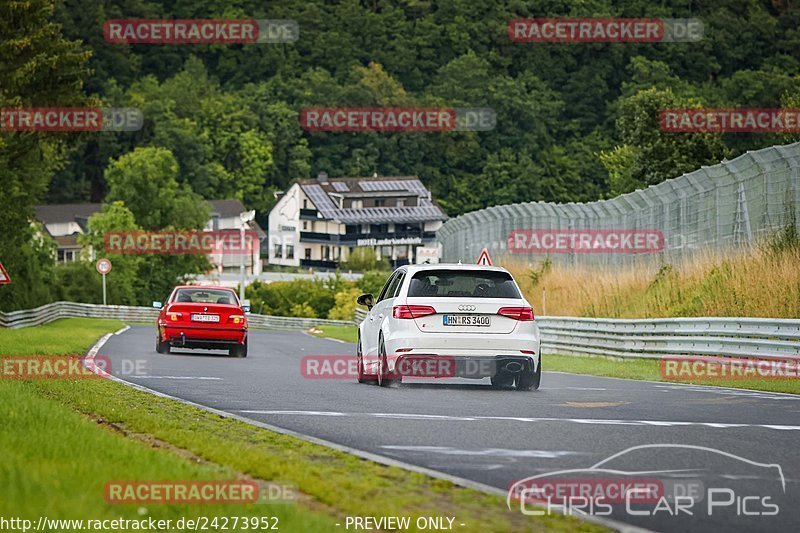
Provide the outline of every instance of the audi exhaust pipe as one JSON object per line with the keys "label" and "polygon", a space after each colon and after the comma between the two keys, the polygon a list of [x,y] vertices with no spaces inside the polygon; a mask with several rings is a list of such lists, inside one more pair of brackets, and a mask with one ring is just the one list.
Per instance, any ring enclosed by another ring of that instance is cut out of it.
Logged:
{"label": "audi exhaust pipe", "polygon": [[509,361],[503,366],[503,370],[509,373],[519,373],[524,369],[524,365],[522,363],[515,361]]}

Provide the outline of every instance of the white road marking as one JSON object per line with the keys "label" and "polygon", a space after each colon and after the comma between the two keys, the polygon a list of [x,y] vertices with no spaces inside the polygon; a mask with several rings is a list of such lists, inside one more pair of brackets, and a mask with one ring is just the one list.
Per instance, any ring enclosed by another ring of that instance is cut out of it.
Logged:
{"label": "white road marking", "polygon": [[790,425],[765,424],[727,423],[680,421],[639,420],[578,418],[529,417],[479,416],[461,416],[391,413],[352,413],[317,411],[256,410],[239,410],[240,413],[269,415],[360,417],[446,421],[510,421],[534,423],[547,422],[561,422],[590,425],[654,426],[667,427],[686,426],[705,427],[717,429],[742,428],[755,428],[788,431],[800,431],[800,426]]}
{"label": "white road marking", "polygon": [[558,458],[573,455],[586,455],[582,452],[564,451],[536,450],[517,450],[497,448],[493,448],[474,450],[465,450],[443,446],[413,446],[391,445],[385,445],[380,447],[389,450],[434,453],[446,455],[482,456],[503,457],[551,458]]}
{"label": "white road marking", "polygon": [[126,377],[137,379],[161,379],[184,380],[222,380],[222,378],[216,377],[192,376],[169,376],[147,375],[131,375]]}
{"label": "white road marking", "polygon": [[657,385],[658,388],[667,391],[672,391],[676,390],[682,392],[689,390],[693,392],[697,392],[708,393],[726,396],[734,396],[747,397],[772,400],[800,400],[800,395],[794,395],[783,393],[773,393],[766,391],[754,391],[747,389],[716,388],[699,386],[685,385],[681,386],[671,385],[663,385]]}
{"label": "white road marking", "polygon": [[606,391],[610,389],[605,388],[583,387],[541,387],[540,390],[570,390],[593,391]]}
{"label": "white road marking", "polygon": [[[164,398],[214,414],[223,418],[232,419],[280,434],[290,436],[308,442],[346,453],[381,464],[400,468],[438,479],[444,480],[459,486],[498,496],[507,496],[507,491],[503,489],[436,470],[408,463],[298,432],[290,430],[201,404],[171,395],[120,378],[106,373],[96,365],[94,360],[97,354],[112,335],[107,333],[97,341],[89,350],[84,360],[84,366],[98,375],[160,398]],[[589,515],[575,516],[579,520],[603,525],[607,528],[625,533],[639,533],[647,530],[608,518]]]}
{"label": "white road marking", "polygon": [[114,331],[114,335],[120,335],[130,329],[130,325],[125,325],[124,327],[115,332]]}

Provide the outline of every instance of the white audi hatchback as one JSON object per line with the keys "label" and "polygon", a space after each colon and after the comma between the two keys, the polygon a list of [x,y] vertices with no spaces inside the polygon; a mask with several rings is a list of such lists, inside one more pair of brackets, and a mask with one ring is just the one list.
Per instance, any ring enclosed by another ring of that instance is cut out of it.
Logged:
{"label": "white audi hatchback", "polygon": [[361,294],[357,302],[368,307],[367,317],[359,326],[357,353],[359,383],[375,382],[383,386],[399,381],[406,377],[462,377],[479,379],[489,377],[493,386],[500,388],[515,386],[520,390],[538,389],[541,378],[541,362],[539,333],[531,306],[525,299],[510,273],[503,268],[474,265],[427,264],[400,267],[392,273],[377,298],[370,294]]}

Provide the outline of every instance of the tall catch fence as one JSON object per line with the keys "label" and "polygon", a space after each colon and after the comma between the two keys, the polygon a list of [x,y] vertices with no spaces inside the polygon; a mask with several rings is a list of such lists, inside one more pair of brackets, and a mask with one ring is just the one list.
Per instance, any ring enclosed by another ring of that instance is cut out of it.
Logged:
{"label": "tall catch fence", "polygon": [[[474,262],[483,248],[487,248],[493,257],[512,257],[532,261],[548,256],[562,262],[617,265],[633,261],[644,256],[661,258],[665,261],[676,261],[703,249],[726,249],[753,245],[761,237],[793,224],[800,229],[800,142],[749,152],[732,160],[698,170],[653,186],[611,199],[588,203],[558,203],[535,202],[497,206],[468,213],[447,221],[439,231],[437,238],[442,247],[443,262]],[[555,235],[584,233],[606,235],[614,232],[655,233],[660,237],[658,250],[623,252],[595,248],[590,254],[584,250],[555,250],[531,245],[530,233]],[[519,233],[528,234],[518,241],[513,237]]]}

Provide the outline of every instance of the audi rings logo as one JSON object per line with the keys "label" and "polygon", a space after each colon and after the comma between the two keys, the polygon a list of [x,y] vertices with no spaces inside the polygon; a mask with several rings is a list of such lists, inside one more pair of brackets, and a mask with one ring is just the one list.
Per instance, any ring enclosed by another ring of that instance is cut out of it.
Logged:
{"label": "audi rings logo", "polygon": [[476,306],[474,305],[459,305],[458,308],[459,311],[474,311],[476,310]]}

